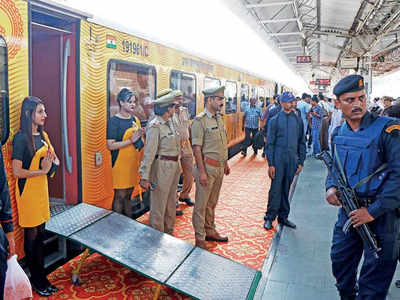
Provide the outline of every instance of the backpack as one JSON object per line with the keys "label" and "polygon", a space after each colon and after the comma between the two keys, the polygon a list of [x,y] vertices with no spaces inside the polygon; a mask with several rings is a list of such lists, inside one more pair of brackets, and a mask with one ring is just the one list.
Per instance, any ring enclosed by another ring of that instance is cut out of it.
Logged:
{"label": "backpack", "polygon": [[264,132],[262,131],[258,131],[255,135],[253,141],[253,146],[256,150],[261,149],[263,148],[265,143],[264,140]]}

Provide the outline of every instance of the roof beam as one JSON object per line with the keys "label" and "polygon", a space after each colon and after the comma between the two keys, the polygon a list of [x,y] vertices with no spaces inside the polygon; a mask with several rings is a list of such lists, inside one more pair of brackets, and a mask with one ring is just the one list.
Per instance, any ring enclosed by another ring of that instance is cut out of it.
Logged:
{"label": "roof beam", "polygon": [[302,47],[299,43],[298,45],[294,45],[282,46],[277,47],[280,49],[284,49],[297,48],[302,48]]}
{"label": "roof beam", "polygon": [[261,20],[261,23],[266,24],[271,23],[288,22],[297,22],[298,20],[298,18],[288,18],[286,19],[275,19],[265,20]]}
{"label": "roof beam", "polygon": [[266,3],[254,4],[250,4],[246,5],[246,8],[258,8],[274,6],[278,6],[289,5],[293,3],[293,1],[286,1],[282,2]]}
{"label": "roof beam", "polygon": [[273,36],[282,36],[297,35],[303,35],[303,33],[299,31],[295,31],[297,32],[285,32],[275,33],[271,33],[268,35]]}

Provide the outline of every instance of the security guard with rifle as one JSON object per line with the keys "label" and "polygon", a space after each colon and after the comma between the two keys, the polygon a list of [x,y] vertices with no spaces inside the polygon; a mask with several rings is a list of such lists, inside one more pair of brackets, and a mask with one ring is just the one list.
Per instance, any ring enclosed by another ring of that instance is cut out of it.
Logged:
{"label": "security guard with rifle", "polygon": [[[342,111],[346,122],[341,126],[336,128],[332,135],[332,150],[333,164],[326,182],[326,198],[331,205],[340,206],[344,203],[344,195],[336,192],[339,190],[346,191],[346,195],[352,195],[357,208],[346,214],[344,207],[340,208],[337,221],[334,228],[331,251],[332,271],[337,281],[336,285],[342,300],[360,299],[367,300],[376,300],[385,299],[396,268],[399,248],[399,217],[396,212],[400,205],[400,121],[375,115],[366,110],[366,104],[367,100],[364,88],[364,78],[359,75],[350,75],[339,81],[333,91],[336,97],[336,103]],[[364,253],[364,261],[358,279],[358,289],[356,288],[357,278],[357,268]],[[374,241],[366,241],[365,235],[361,236],[360,232],[370,232]],[[346,187],[339,186],[335,177],[343,177]],[[370,247],[375,244],[377,248]]]}

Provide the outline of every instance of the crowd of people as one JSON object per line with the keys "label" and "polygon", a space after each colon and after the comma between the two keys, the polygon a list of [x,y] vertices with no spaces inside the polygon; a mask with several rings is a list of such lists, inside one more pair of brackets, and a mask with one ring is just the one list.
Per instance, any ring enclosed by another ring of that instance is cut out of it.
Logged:
{"label": "crowd of people", "polygon": [[[355,185],[366,176],[368,184],[354,189],[364,205],[349,216],[344,215],[341,209],[335,229],[331,255],[333,272],[342,299],[355,299],[356,294],[369,296],[360,299],[382,299],[392,278],[396,264],[394,260],[397,241],[394,237],[400,229],[387,224],[397,224],[396,209],[400,207],[399,134],[400,103],[389,97],[376,99],[368,112],[362,76],[352,75],[341,80],[334,88],[335,100],[321,94],[312,96],[306,93],[298,98],[288,91],[276,96],[263,112],[255,99],[250,99],[250,104],[244,113],[242,128],[246,136],[241,145],[241,152],[244,157],[249,146],[253,146],[254,155],[258,154],[259,147],[254,142],[256,134],[262,134],[265,142],[262,156],[268,160],[268,172],[271,182],[263,228],[271,230],[275,219],[283,226],[295,229],[296,225],[289,220],[289,192],[295,177],[302,171],[308,147],[310,154],[315,156],[322,151],[330,151],[340,166],[340,161],[350,184]],[[141,128],[141,122],[133,115],[139,100],[135,92],[124,87],[118,94],[117,101],[120,110],[108,120],[106,143],[111,155],[114,196],[112,210],[132,218],[132,193],[135,187],[150,191],[150,227],[165,233],[173,235],[178,201],[194,207],[192,219],[196,246],[208,250],[207,241],[227,242],[229,238],[216,231],[215,212],[224,175],[229,175],[227,138],[222,110],[225,100],[225,86],[203,90],[205,109],[190,122],[189,111],[183,104],[181,91],[168,89],[161,91],[154,103],[154,114],[150,116],[146,129]],[[15,190],[18,214],[18,223],[24,230],[24,247],[33,289],[41,296],[49,296],[58,290],[47,279],[44,267],[44,236],[45,224],[50,218],[47,178],[54,175],[60,162],[47,134],[43,129],[47,116],[44,104],[40,99],[31,96],[24,99],[21,109],[20,129],[13,139],[12,163],[14,176],[17,180]],[[1,200],[0,222],[2,226],[0,272],[0,294],[4,286],[7,257],[13,254],[15,250],[9,193],[2,159],[0,156]],[[341,231],[348,216],[355,227],[371,222],[378,240],[382,242],[382,260],[372,260],[355,231],[348,235]],[[328,203],[340,206],[340,196],[332,179],[328,177],[326,186]],[[355,275],[363,250],[366,254],[357,289]],[[196,186],[194,203],[189,197],[194,181]],[[177,195],[177,187],[183,173],[182,190]],[[370,175],[375,170],[386,164],[388,169]],[[370,283],[377,278],[381,278],[380,283]]]}

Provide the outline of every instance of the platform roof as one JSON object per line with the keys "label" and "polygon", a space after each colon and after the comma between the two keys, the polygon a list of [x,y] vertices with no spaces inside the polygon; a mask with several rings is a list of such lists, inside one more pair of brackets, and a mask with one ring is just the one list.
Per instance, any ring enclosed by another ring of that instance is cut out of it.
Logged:
{"label": "platform roof", "polygon": [[[275,49],[309,82],[319,78],[329,78],[335,81],[341,76],[350,72],[359,71],[366,74],[372,64],[372,71],[374,76],[390,73],[400,69],[400,0],[225,0],[227,4],[238,11],[238,4],[252,19],[247,22],[260,32],[260,26],[265,37],[275,45]],[[296,60],[297,56],[311,56],[311,64],[299,64]],[[356,68],[346,69],[344,58],[353,58],[346,61],[357,64]]]}

